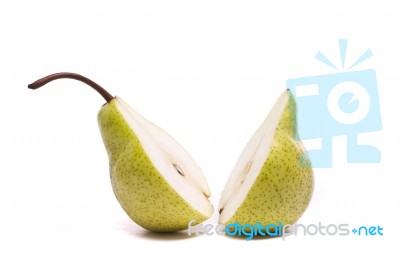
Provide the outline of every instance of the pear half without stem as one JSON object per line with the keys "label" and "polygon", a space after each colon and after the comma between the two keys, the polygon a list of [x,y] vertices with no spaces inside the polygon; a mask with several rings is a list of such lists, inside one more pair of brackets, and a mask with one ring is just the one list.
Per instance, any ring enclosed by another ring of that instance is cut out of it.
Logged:
{"label": "pear half without stem", "polygon": [[240,224],[255,224],[259,222],[263,225],[283,223],[283,225],[295,223],[305,211],[308,206],[312,196],[314,179],[310,161],[297,133],[296,105],[295,100],[290,91],[286,90],[281,95],[265,120],[249,141],[239,158],[226,184],[219,203],[220,222],[226,225],[238,222]]}
{"label": "pear half without stem", "polygon": [[164,131],[141,116],[119,97],[114,97],[98,84],[87,78],[75,73],[57,73],[38,80],[27,87],[31,89],[36,89],[54,80],[66,78],[73,79],[86,83],[99,93],[106,101],[98,113],[98,122],[100,131],[109,159],[109,168],[112,186],[115,195],[120,204],[131,219],[139,225],[149,230],[157,232],[172,232],[187,229],[190,220],[196,220],[195,225],[209,218],[213,212],[213,208],[208,199],[210,192],[207,182],[201,170],[183,147]]}

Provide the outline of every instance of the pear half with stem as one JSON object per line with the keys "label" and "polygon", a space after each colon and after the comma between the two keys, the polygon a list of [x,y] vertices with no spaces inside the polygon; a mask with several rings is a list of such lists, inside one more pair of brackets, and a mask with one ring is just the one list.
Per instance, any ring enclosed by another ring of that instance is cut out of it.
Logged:
{"label": "pear half with stem", "polygon": [[311,164],[297,133],[296,104],[293,96],[288,89],[278,99],[268,116],[250,140],[238,160],[223,191],[219,206],[220,222],[226,225],[234,223],[245,224],[256,224],[260,221],[262,225],[283,223],[283,225],[295,223],[305,211],[312,197],[314,179]]}
{"label": "pear half with stem", "polygon": [[139,225],[149,230],[157,232],[169,232],[187,229],[189,221],[195,219],[197,224],[212,216],[213,208],[208,199],[210,192],[207,182],[200,169],[188,153],[176,141],[160,128],[148,121],[130,107],[120,97],[114,97],[96,83],[80,75],[72,73],[57,73],[38,80],[27,86],[31,89],[37,89],[51,81],[64,78],[70,78],[86,83],[99,93],[106,101],[98,113],[98,122],[100,131],[109,159],[109,165],[112,187],[116,197],[122,207],[131,219]]}

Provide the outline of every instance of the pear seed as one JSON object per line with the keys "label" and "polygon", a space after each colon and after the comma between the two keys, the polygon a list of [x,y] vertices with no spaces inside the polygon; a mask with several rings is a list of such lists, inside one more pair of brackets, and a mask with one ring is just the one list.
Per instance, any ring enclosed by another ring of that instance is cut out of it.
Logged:
{"label": "pear seed", "polygon": [[173,164],[173,165],[179,174],[184,177],[185,175],[183,171],[177,164]]}

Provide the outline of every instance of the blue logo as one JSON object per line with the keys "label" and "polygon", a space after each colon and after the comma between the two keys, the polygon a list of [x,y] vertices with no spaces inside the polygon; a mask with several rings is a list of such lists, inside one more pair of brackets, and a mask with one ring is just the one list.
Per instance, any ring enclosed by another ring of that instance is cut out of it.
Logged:
{"label": "blue logo", "polygon": [[[307,151],[315,168],[323,168],[332,167],[332,137],[345,135],[347,139],[347,163],[379,163],[381,159],[380,149],[370,145],[359,144],[358,134],[368,132],[379,131],[382,127],[376,74],[374,69],[352,71],[350,70],[372,56],[371,50],[367,49],[350,67],[346,68],[346,55],[348,40],[340,39],[339,44],[341,59],[341,69],[346,71],[330,74],[289,79],[286,84],[296,98],[298,111],[298,125],[299,135],[302,140],[318,140],[318,148]],[[335,69],[340,70],[329,59],[319,51],[315,58],[321,62]]]}

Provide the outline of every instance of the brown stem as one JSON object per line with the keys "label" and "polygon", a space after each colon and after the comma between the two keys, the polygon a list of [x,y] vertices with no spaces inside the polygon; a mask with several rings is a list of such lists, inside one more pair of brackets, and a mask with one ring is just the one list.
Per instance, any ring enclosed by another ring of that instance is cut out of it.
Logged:
{"label": "brown stem", "polygon": [[93,81],[85,77],[78,74],[65,72],[60,72],[62,73],[56,73],[42,78],[28,85],[29,90],[30,89],[37,89],[52,81],[65,78],[74,79],[82,82],[90,86],[95,90],[105,99],[107,103],[111,101],[111,100],[115,98],[103,88],[99,85]]}

